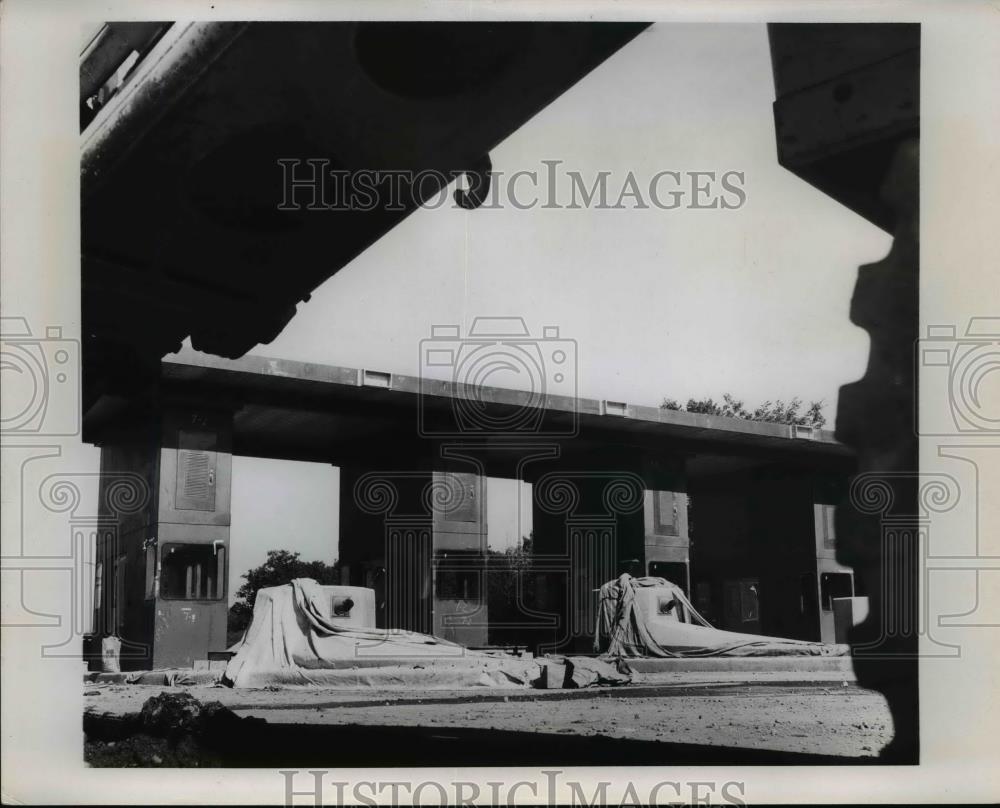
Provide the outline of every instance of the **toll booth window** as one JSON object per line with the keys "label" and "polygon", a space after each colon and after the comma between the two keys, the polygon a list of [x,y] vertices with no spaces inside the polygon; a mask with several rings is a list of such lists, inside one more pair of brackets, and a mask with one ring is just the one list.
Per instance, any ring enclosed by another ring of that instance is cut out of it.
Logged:
{"label": "toll booth window", "polygon": [[688,567],[686,563],[682,562],[649,562],[648,573],[651,577],[661,577],[678,586],[686,593],[688,585]]}
{"label": "toll booth window", "polygon": [[853,597],[853,573],[823,573],[820,580],[822,609],[826,611],[832,611],[832,598]]}
{"label": "toll booth window", "polygon": [[727,581],[725,585],[726,607],[728,620],[741,623],[755,622],[759,620],[759,585],[757,579],[744,579],[736,581]]}
{"label": "toll booth window", "polygon": [[96,609],[104,609],[103,596],[104,579],[103,568],[103,562],[98,561],[95,568],[95,578],[94,601]]}
{"label": "toll booth window", "polygon": [[740,605],[740,611],[742,622],[753,622],[759,620],[759,598],[758,585],[756,581],[739,581]]}
{"label": "toll booth window", "polygon": [[145,550],[145,599],[149,600],[155,597],[156,550],[155,544],[151,543],[146,545]]}
{"label": "toll booth window", "polygon": [[478,600],[480,596],[480,571],[475,569],[440,569],[436,570],[436,597],[443,599],[468,600]]}
{"label": "toll booth window", "polygon": [[813,571],[800,576],[800,613],[804,615],[814,616],[818,613],[816,587],[816,575]]}
{"label": "toll booth window", "polygon": [[166,599],[189,600],[218,600],[225,596],[225,547],[218,544],[190,544],[168,543],[163,546],[160,574],[160,595]]}
{"label": "toll booth window", "polygon": [[707,620],[714,625],[717,625],[714,609],[712,586],[711,582],[705,581],[699,581],[694,585],[695,603],[695,609]]}

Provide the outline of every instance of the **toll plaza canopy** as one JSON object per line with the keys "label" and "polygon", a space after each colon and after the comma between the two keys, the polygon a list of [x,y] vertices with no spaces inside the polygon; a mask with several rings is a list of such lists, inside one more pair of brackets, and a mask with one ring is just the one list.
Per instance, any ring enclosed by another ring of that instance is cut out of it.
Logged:
{"label": "toll plaza canopy", "polygon": [[[480,446],[486,474],[516,476],[504,461],[522,458],[533,446],[558,445],[561,467],[593,465],[595,455],[626,468],[647,459],[680,454],[688,456],[688,473],[695,475],[772,463],[815,470],[845,471],[853,467],[852,453],[823,429],[737,419],[601,400],[425,379],[406,375],[250,355],[234,361],[186,349],[163,360],[154,395],[141,400],[105,395],[93,404],[84,416],[85,441],[101,444],[112,440],[117,426],[148,416],[148,406],[191,406],[232,411],[232,454],[352,465],[391,463],[393,468],[422,465],[440,457],[440,448],[458,442],[469,452]],[[514,425],[506,432],[495,427],[504,423]]]}

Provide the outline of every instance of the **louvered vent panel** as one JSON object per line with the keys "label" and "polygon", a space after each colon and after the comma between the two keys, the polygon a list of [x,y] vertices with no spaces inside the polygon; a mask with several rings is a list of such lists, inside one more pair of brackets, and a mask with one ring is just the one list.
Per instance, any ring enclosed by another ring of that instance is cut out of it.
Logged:
{"label": "louvered vent panel", "polygon": [[215,507],[215,452],[188,450],[179,450],[178,455],[176,497],[176,507],[181,510],[192,510],[213,511]]}
{"label": "louvered vent panel", "polygon": [[824,549],[836,549],[835,528],[835,510],[833,506],[827,505],[822,506],[823,511],[822,515],[823,543]]}
{"label": "louvered vent panel", "polygon": [[678,536],[679,532],[675,510],[678,504],[678,499],[673,491],[657,491],[654,495],[654,513],[655,533],[659,535]]}

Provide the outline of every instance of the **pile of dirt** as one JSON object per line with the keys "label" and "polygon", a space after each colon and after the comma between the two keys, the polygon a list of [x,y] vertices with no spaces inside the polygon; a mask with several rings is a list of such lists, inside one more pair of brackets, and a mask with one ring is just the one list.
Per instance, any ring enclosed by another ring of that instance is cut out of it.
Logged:
{"label": "pile of dirt", "polygon": [[224,730],[241,721],[233,712],[218,701],[203,703],[188,693],[171,693],[164,692],[150,698],[144,703],[140,713],[142,727],[147,734],[174,739],[184,735],[203,735]]}
{"label": "pile of dirt", "polygon": [[116,717],[87,713],[84,717],[85,742],[84,758],[89,765],[97,767],[167,767],[222,766],[225,750],[233,737],[237,737],[248,722],[259,723],[259,719],[241,718],[217,701],[204,703],[187,693],[163,692],[146,700],[139,713]]}
{"label": "pile of dirt", "polygon": [[89,766],[114,768],[131,767],[162,767],[169,768],[192,767],[219,767],[224,765],[222,757],[212,750],[206,748],[191,736],[185,736],[175,742],[141,733],[118,741],[106,741],[87,737],[84,744],[84,760]]}

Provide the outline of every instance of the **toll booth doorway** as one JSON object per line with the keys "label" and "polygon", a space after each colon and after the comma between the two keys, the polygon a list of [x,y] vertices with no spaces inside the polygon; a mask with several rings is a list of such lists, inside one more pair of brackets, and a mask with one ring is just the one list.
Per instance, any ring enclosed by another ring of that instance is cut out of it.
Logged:
{"label": "toll booth doorway", "polygon": [[[817,510],[816,487],[809,476],[771,469],[756,470],[693,483],[690,508],[692,601],[696,609],[715,627],[732,631],[814,641],[833,641],[832,621],[823,621],[819,573],[827,562],[820,550],[822,540],[817,531]],[[826,579],[826,589],[837,597],[851,590],[844,577]]]}

